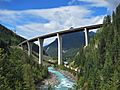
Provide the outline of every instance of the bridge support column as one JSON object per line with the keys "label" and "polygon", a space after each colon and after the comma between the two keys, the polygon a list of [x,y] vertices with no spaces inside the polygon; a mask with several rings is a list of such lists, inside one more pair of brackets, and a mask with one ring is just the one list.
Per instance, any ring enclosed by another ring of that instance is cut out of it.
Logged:
{"label": "bridge support column", "polygon": [[[32,53],[32,44],[34,43],[30,42],[27,42],[28,50],[28,55],[30,56]],[[24,47],[23,46],[23,48],[24,48]]]}
{"label": "bridge support column", "polygon": [[42,39],[38,38],[39,50],[39,64],[41,64],[42,66],[43,60],[43,43],[44,39]]}
{"label": "bridge support column", "polygon": [[57,34],[58,42],[58,65],[61,65],[62,63],[62,34],[61,36],[58,32]]}
{"label": "bridge support column", "polygon": [[85,47],[88,46],[89,38],[88,34],[89,32],[87,29],[87,28],[84,29],[85,35]]}

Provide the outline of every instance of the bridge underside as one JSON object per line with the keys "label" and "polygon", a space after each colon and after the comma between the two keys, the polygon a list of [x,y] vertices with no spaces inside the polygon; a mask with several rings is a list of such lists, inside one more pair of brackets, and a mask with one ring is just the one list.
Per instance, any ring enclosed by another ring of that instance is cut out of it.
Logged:
{"label": "bridge underside", "polygon": [[99,24],[97,25],[87,26],[85,27],[77,28],[64,31],[62,31],[50,34],[45,35],[38,37],[28,40],[25,41],[19,44],[19,46],[20,46],[24,49],[23,45],[26,44],[27,44],[28,55],[31,55],[32,53],[32,45],[34,41],[38,41],[39,49],[39,64],[41,64],[42,66],[43,62],[43,43],[44,39],[51,37],[57,36],[58,40],[58,65],[59,65],[63,64],[62,59],[62,35],[65,34],[77,32],[82,31],[84,31],[85,36],[84,34],[85,38],[85,48],[88,44],[89,40],[89,33],[88,35],[89,31],[89,30],[94,29],[100,28],[102,25],[103,24]]}

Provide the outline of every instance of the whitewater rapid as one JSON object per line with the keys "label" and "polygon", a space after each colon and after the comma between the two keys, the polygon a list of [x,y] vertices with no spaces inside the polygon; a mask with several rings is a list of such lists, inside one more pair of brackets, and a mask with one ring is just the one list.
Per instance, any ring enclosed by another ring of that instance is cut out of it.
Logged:
{"label": "whitewater rapid", "polygon": [[73,90],[74,90],[73,85],[74,87],[74,82],[69,79],[61,73],[53,68],[54,67],[48,67],[48,71],[56,76],[59,83],[58,84],[54,86],[54,90],[68,90],[70,88]]}

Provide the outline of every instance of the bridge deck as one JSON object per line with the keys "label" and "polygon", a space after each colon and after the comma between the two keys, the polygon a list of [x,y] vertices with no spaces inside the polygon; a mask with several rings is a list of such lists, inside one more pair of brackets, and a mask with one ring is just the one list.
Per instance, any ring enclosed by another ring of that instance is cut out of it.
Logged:
{"label": "bridge deck", "polygon": [[43,39],[52,37],[57,36],[57,33],[61,34],[61,35],[75,32],[84,31],[85,28],[88,30],[95,29],[102,27],[103,24],[96,24],[98,25],[85,26],[85,27],[75,28],[67,30],[57,32],[44,35],[33,38],[28,40],[24,41],[18,45],[20,45],[26,43],[28,41],[33,42],[38,40],[38,38],[39,38]]}

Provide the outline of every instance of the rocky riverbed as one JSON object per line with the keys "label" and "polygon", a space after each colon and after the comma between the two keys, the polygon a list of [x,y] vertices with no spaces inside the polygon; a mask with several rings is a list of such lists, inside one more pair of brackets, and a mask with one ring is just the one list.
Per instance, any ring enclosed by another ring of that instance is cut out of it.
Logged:
{"label": "rocky riverbed", "polygon": [[62,74],[68,78],[73,81],[76,81],[77,79],[78,78],[71,73],[72,72],[61,70],[59,70]]}
{"label": "rocky riverbed", "polygon": [[54,74],[50,73],[49,74],[50,76],[44,80],[42,82],[43,85],[49,85],[54,86],[59,83],[58,82],[57,78]]}
{"label": "rocky riverbed", "polygon": [[68,90],[69,88],[73,88],[74,83],[75,79],[74,81],[75,78],[74,77],[70,72],[61,70],[57,70],[52,67],[48,67],[49,75],[49,77],[43,80],[37,87],[38,87],[37,90],[48,90],[48,88],[49,86],[53,88],[55,89],[53,90]]}

